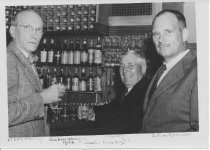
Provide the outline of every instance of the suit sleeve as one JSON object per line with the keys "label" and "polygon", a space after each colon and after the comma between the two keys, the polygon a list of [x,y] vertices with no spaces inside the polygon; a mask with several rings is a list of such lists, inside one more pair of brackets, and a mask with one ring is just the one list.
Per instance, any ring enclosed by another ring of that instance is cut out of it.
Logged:
{"label": "suit sleeve", "polygon": [[198,90],[197,75],[197,70],[194,72],[196,72],[194,83],[192,88],[191,97],[191,101],[190,105],[191,109],[190,110],[191,126],[193,130],[198,131],[199,131],[198,110]]}
{"label": "suit sleeve", "polygon": [[102,106],[98,106],[94,107],[95,117],[95,121],[100,124],[103,124],[107,122],[108,120],[109,122],[112,116],[113,118],[113,115],[116,110],[118,106],[118,101],[115,99],[113,100],[108,104],[106,104]]}
{"label": "suit sleeve", "polygon": [[44,116],[44,107],[43,100],[40,94],[38,93],[33,93],[21,99],[18,98],[19,86],[19,75],[17,65],[12,56],[8,55],[7,56],[7,65],[8,89],[8,111],[9,117],[8,115],[9,122],[9,126],[11,126],[29,121],[36,119],[40,119],[39,118]]}

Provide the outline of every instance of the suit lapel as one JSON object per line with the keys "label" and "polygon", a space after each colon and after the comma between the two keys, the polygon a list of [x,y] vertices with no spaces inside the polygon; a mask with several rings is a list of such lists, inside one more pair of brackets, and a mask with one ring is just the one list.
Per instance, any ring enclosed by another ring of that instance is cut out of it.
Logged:
{"label": "suit lapel", "polygon": [[30,65],[29,61],[28,60],[22,53],[15,45],[14,42],[11,42],[8,47],[8,51],[14,55],[14,59],[15,57],[17,61],[18,62],[20,63],[23,70],[26,76],[32,84],[37,91],[39,92],[43,89],[42,88],[41,84],[38,78],[35,74],[33,70]]}
{"label": "suit lapel", "polygon": [[[150,105],[152,103],[156,100],[156,96],[157,97],[171,86],[181,79],[184,75],[186,69],[187,70],[190,66],[191,62],[196,58],[190,50],[174,67],[170,70],[162,80],[157,88],[148,103],[148,94],[150,90],[150,89],[155,77],[153,77],[152,82],[150,84],[146,94],[145,105]],[[145,107],[147,106],[143,106]]]}
{"label": "suit lapel", "polygon": [[159,85],[152,96],[150,102],[149,100],[149,104],[152,103],[153,100],[168,88],[171,86],[184,76],[184,74],[183,67],[181,63],[179,63],[173,67],[174,68],[170,70],[163,79],[160,83]]}

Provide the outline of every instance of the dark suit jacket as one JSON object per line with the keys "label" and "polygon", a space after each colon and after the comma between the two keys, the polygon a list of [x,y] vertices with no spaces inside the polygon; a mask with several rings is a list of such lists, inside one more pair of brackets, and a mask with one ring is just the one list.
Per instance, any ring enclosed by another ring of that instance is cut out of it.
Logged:
{"label": "dark suit jacket", "polygon": [[152,133],[159,132],[179,132],[194,131],[198,131],[198,100],[197,77],[197,62],[196,55],[190,51],[166,74],[166,75],[160,83],[149,101],[147,97],[154,79],[156,75],[155,74],[149,86],[145,96],[144,109],[144,116],[143,123],[142,132],[148,132]]}
{"label": "dark suit jacket", "polygon": [[122,96],[121,99],[116,99],[112,101],[109,104],[101,106],[95,107],[94,109],[96,117],[96,121],[97,125],[96,128],[98,132],[96,133],[101,134],[116,134],[123,133],[121,134],[132,133],[137,133],[140,131],[142,123],[143,115],[143,103],[144,97],[147,87],[149,83],[149,79],[146,77],[144,77],[136,84],[126,96]]}
{"label": "dark suit jacket", "polygon": [[12,137],[22,137],[45,136],[45,124],[43,119],[44,115],[44,107],[43,100],[39,93],[42,89],[42,87],[39,80],[32,69],[28,60],[23,54],[15,45],[12,41],[8,46],[7,51],[7,58],[8,92],[8,102],[9,136]]}

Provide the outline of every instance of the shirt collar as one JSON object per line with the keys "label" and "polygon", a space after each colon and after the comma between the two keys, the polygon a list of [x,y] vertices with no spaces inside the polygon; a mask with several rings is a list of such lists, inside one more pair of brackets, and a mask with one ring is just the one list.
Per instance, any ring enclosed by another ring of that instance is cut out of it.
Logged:
{"label": "shirt collar", "polygon": [[171,69],[174,65],[184,57],[189,51],[189,49],[186,50],[180,53],[174,58],[168,62],[166,63],[165,61],[164,63],[166,66],[167,70]]}

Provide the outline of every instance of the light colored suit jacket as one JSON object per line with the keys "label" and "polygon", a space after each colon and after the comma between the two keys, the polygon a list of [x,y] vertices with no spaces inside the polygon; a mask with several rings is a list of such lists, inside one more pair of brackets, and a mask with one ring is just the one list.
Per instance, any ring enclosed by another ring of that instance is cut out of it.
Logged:
{"label": "light colored suit jacket", "polygon": [[45,111],[42,96],[38,93],[42,91],[42,87],[38,78],[32,69],[28,60],[20,50],[15,46],[14,42],[11,42],[7,48],[7,58],[8,92],[8,111],[9,117],[8,115],[9,125],[9,137],[26,137],[41,136],[45,136],[46,134],[44,118]]}
{"label": "light colored suit jacket", "polygon": [[145,96],[144,107],[144,116],[143,121],[142,132],[156,133],[161,132],[179,132],[198,131],[198,100],[197,77],[197,60],[196,56],[193,52],[189,51],[166,75],[161,82],[153,94],[150,100],[148,102],[148,94],[153,83],[155,78],[156,74],[154,76],[148,88]]}

